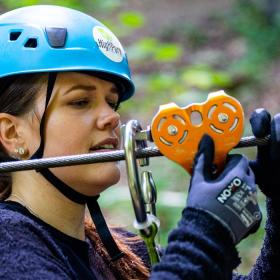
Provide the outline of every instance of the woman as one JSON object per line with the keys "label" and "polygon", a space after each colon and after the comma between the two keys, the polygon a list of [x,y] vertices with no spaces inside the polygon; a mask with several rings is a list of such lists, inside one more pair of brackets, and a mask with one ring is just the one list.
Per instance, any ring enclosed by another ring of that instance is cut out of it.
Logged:
{"label": "woman", "polygon": [[[96,164],[17,172],[1,177],[0,230],[1,265],[0,277],[7,279],[148,279],[178,279],[178,277],[192,279],[231,279],[233,270],[239,262],[235,244],[258,228],[261,216],[255,197],[254,177],[245,158],[237,155],[230,158],[225,169],[218,178],[213,178],[211,172],[214,150],[213,140],[206,135],[201,142],[196,159],[188,200],[188,207],[184,209],[180,222],[170,236],[169,244],[161,262],[150,271],[145,248],[138,238],[120,229],[108,229],[96,200],[100,193],[118,181],[120,175],[117,163],[112,162]],[[134,86],[131,80],[126,56],[121,45],[112,32],[93,18],[77,11],[57,6],[31,6],[6,13],[0,17],[0,43],[1,47],[0,62],[0,135],[2,160],[17,160],[107,151],[119,149],[119,135],[120,117],[117,111],[119,104],[133,95]],[[231,211],[229,203],[221,203],[216,199],[230,184],[234,185],[236,177],[243,186],[236,184],[234,193],[242,189],[241,198],[249,198],[249,203],[242,208],[252,218],[249,225],[241,221],[242,213]],[[85,221],[86,205],[92,217]]]}

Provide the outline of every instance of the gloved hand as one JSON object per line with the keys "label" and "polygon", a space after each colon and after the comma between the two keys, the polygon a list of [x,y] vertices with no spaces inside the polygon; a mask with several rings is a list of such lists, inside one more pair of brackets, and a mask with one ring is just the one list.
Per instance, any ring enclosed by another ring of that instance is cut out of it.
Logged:
{"label": "gloved hand", "polygon": [[280,114],[277,114],[271,121],[271,117],[269,113],[264,109],[256,109],[252,114],[250,120],[252,131],[255,137],[259,138],[264,137],[271,134],[270,144],[266,146],[259,146],[258,149],[256,160],[250,162],[250,166],[254,173],[255,174],[256,182],[263,193],[268,197],[275,199],[280,198],[279,189],[280,191]]}
{"label": "gloved hand", "polygon": [[249,162],[244,156],[238,155],[229,155],[225,168],[222,173],[215,177],[212,172],[213,168],[214,146],[213,140],[210,136],[206,135],[201,140],[195,161],[187,202],[188,207],[197,208],[201,209],[209,213],[222,223],[230,232],[236,245],[241,240],[251,233],[255,232],[258,228],[260,224],[262,216],[257,202],[255,182],[253,173],[249,167]]}

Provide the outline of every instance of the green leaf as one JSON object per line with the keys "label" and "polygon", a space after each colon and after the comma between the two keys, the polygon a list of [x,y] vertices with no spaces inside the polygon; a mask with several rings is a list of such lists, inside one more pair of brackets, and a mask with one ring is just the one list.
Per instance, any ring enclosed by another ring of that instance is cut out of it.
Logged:
{"label": "green leaf", "polygon": [[177,44],[164,44],[160,43],[157,47],[155,51],[155,55],[154,57],[156,61],[163,62],[174,61],[181,57],[183,51],[182,50],[181,46],[180,46]]}
{"label": "green leaf", "polygon": [[145,38],[140,40],[135,43],[129,48],[127,50],[128,55],[129,59],[134,60],[141,60],[143,63],[143,60],[152,58],[159,43],[156,39],[148,37]]}
{"label": "green leaf", "polygon": [[210,88],[212,84],[212,79],[211,74],[207,71],[203,69],[197,69],[189,68],[191,69],[187,69],[182,75],[182,78],[186,83],[189,86],[197,87],[206,90]]}
{"label": "green leaf", "polygon": [[183,71],[182,75],[182,79],[188,86],[195,87],[200,89],[207,90],[217,87],[226,87],[230,85],[232,81],[230,76],[226,73],[219,71],[217,71],[208,67],[190,67]]}
{"label": "green leaf", "polygon": [[129,12],[124,12],[119,14],[119,19],[122,24],[131,28],[137,29],[143,26],[145,22],[145,19],[143,15],[137,12],[127,11]]}
{"label": "green leaf", "polygon": [[148,37],[147,37],[143,39],[138,41],[137,44],[138,47],[144,51],[147,52],[151,53],[154,52],[155,48],[157,48],[157,47],[159,43],[156,39]]}
{"label": "green leaf", "polygon": [[229,74],[221,72],[216,72],[212,73],[212,81],[214,86],[226,87],[230,85],[232,82],[232,80],[230,76],[229,75]]}
{"label": "green leaf", "polygon": [[173,87],[177,82],[176,76],[174,76],[170,74],[155,74],[150,76],[147,82],[148,87],[151,92],[159,93],[159,92],[171,90],[169,89]]}

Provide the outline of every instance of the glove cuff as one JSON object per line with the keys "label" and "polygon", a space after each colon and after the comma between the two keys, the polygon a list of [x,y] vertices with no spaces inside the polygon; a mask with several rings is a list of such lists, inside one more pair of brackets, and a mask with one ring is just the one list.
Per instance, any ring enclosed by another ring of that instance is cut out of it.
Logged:
{"label": "glove cuff", "polygon": [[[192,233],[195,229],[196,232],[200,232],[205,240],[207,240],[219,248],[219,250],[223,255],[226,259],[225,260],[233,269],[237,267],[240,263],[240,258],[239,258],[237,250],[233,241],[232,235],[228,228],[211,214],[204,210],[188,207],[183,210],[182,214],[182,218],[178,225],[179,229],[184,227],[184,231]],[[169,237],[172,239],[172,236]]]}
{"label": "glove cuff", "polygon": [[206,210],[208,209],[196,208],[199,209],[201,211],[205,212],[211,216],[223,225],[228,232],[231,237],[233,243],[236,244],[237,242],[237,240],[234,233],[228,225],[218,216],[210,211]]}

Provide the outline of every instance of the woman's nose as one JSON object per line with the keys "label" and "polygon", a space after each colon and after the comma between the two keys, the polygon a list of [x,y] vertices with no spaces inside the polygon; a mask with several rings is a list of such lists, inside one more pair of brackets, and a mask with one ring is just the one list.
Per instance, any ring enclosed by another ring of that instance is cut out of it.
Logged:
{"label": "woman's nose", "polygon": [[103,110],[101,110],[100,114],[97,120],[97,127],[102,130],[108,128],[114,129],[119,126],[120,122],[120,114],[115,111],[108,105],[109,106],[104,107]]}

